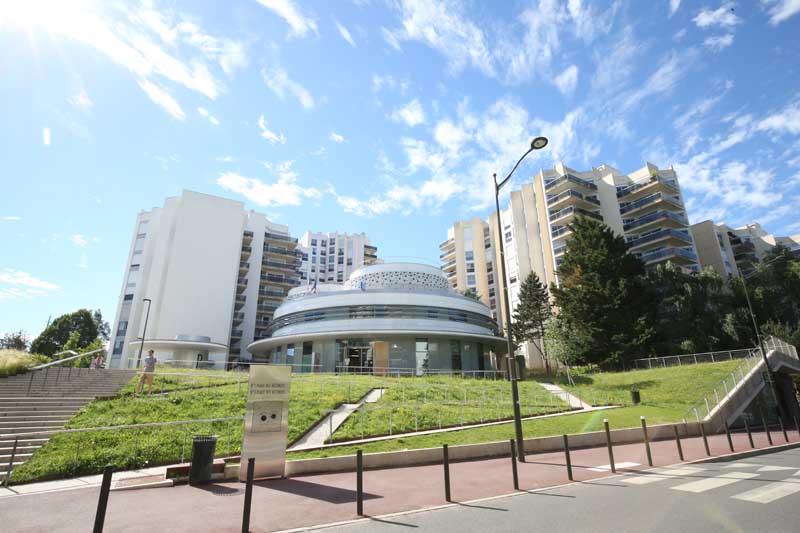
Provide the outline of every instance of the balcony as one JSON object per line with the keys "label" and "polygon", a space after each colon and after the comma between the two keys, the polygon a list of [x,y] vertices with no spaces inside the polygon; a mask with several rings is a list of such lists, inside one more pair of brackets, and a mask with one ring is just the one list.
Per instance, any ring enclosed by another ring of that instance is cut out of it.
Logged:
{"label": "balcony", "polygon": [[246,241],[251,241],[254,235],[252,231],[247,230],[243,232],[243,240]]}
{"label": "balcony", "polygon": [[452,260],[445,263],[441,266],[441,269],[446,271],[455,267],[457,263],[457,260]]}
{"label": "balcony", "polygon": [[243,330],[232,330],[231,333],[231,339],[241,339],[241,338],[243,334]]}
{"label": "balcony", "polygon": [[561,255],[566,252],[567,248],[567,244],[564,244],[553,248],[553,252],[555,258]]}
{"label": "balcony", "polygon": [[455,247],[453,247],[453,248],[440,254],[440,260],[444,260],[447,257],[455,254]]}
{"label": "balcony", "polygon": [[438,248],[442,249],[450,245],[454,244],[454,239],[448,239],[440,244]]}
{"label": "balcony", "polygon": [[376,254],[377,252],[377,247],[375,246],[370,245],[366,245],[365,244],[364,249],[365,254]]}
{"label": "balcony", "polygon": [[260,289],[258,292],[259,297],[274,298],[280,298],[282,299],[286,297],[285,291],[274,289],[270,289],[266,288],[264,289]]}
{"label": "balcony", "polygon": [[549,215],[549,222],[562,221],[563,224],[569,223],[565,220],[568,218],[573,218],[576,216],[585,216],[602,222],[604,218],[600,214],[592,212],[582,208],[572,206],[560,210]]}
{"label": "balcony", "polygon": [[650,265],[668,260],[679,265],[687,265],[697,263],[697,256],[691,251],[683,248],[669,247],[642,254],[636,254],[646,265]]}
{"label": "balcony", "polygon": [[555,195],[565,190],[575,187],[579,187],[589,192],[597,190],[597,186],[591,182],[569,174],[564,175],[546,182],[544,188],[547,193]]}
{"label": "balcony", "polygon": [[287,263],[275,261],[265,260],[262,262],[262,266],[270,269],[277,270],[283,272],[287,271],[293,273],[295,273],[300,265],[299,261],[291,263]]}
{"label": "balcony", "polygon": [[241,255],[242,259],[245,259],[249,257],[252,251],[252,247],[248,245],[244,245],[241,249]]}
{"label": "balcony", "polygon": [[683,214],[679,214],[668,211],[657,211],[624,223],[623,228],[626,232],[630,230],[637,229],[643,230],[652,225],[660,224],[665,227],[678,228],[684,228],[688,226],[688,222]]}
{"label": "balcony", "polygon": [[563,225],[565,226],[554,226],[551,231],[551,235],[552,239],[556,239],[564,237],[572,233],[571,228],[570,230],[569,226]]}
{"label": "balcony", "polygon": [[692,244],[692,238],[688,232],[674,229],[664,228],[643,236],[633,238],[629,241],[630,251],[636,250],[643,253],[648,249],[659,246],[684,246]]}
{"label": "balcony", "polygon": [[644,197],[632,202],[620,206],[620,213],[624,215],[626,214],[631,215],[635,213],[643,214],[647,211],[656,210],[660,208],[683,211],[684,207],[679,201],[663,193],[659,192]]}
{"label": "balcony", "polygon": [[617,198],[624,198],[628,201],[633,201],[640,197],[657,192],[664,192],[668,194],[678,194],[679,191],[677,183],[674,179],[655,176],[618,189],[616,194]]}
{"label": "balcony", "polygon": [[250,263],[245,261],[241,261],[239,265],[240,274],[241,273],[243,273],[249,270],[250,264]]}
{"label": "balcony", "polygon": [[548,206],[554,211],[569,206],[582,206],[588,208],[593,208],[600,205],[599,199],[598,201],[596,197],[585,195],[577,191],[569,189],[558,194],[549,196],[547,200]]}
{"label": "balcony", "polygon": [[277,284],[284,285],[292,287],[296,286],[300,284],[300,277],[294,277],[282,276],[270,274],[262,274],[261,277],[262,282],[269,282]]}
{"label": "balcony", "polygon": [[365,251],[364,256],[364,258],[370,260],[376,260],[377,258],[377,254],[371,253],[366,253]]}
{"label": "balcony", "polygon": [[298,257],[302,257],[302,251],[295,249],[294,250],[283,247],[273,246],[275,245],[264,244],[263,250],[265,255],[278,255],[283,256],[294,259]]}
{"label": "balcony", "polygon": [[276,242],[297,244],[298,240],[297,238],[293,238],[287,235],[275,234],[276,233],[265,232],[265,240],[276,241]]}
{"label": "balcony", "polygon": [[244,311],[235,311],[232,315],[232,319],[234,323],[239,323],[244,320],[245,315]]}

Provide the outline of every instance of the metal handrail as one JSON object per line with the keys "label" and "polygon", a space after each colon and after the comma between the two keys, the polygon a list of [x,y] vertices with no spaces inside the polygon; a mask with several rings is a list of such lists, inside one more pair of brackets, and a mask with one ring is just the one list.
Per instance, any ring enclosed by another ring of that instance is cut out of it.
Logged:
{"label": "metal handrail", "polygon": [[60,359],[51,362],[35,366],[30,368],[30,370],[40,370],[82,357],[85,356],[100,352],[106,352],[105,348],[101,348],[89,352],[81,353],[77,353],[71,350],[68,350],[56,353],[54,356],[64,353],[70,353],[75,354],[70,357]]}
{"label": "metal handrail", "polygon": [[668,359],[677,361],[677,366],[682,366],[686,357],[690,360],[685,364],[697,364],[705,361],[698,361],[698,358],[711,358],[711,362],[746,358],[753,357],[757,349],[740,349],[736,350],[727,350],[676,355],[634,359],[631,362],[637,369],[642,368],[639,363],[646,363],[645,368],[673,366],[667,364]]}

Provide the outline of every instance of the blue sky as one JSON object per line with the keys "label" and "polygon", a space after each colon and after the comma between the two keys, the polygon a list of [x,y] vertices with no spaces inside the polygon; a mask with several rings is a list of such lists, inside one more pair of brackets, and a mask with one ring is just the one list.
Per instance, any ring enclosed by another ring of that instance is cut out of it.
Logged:
{"label": "blue sky", "polygon": [[186,188],[241,200],[299,235],[304,231],[367,231],[383,257],[437,262],[439,244],[454,219],[488,215],[492,204],[491,173],[508,171],[534,135],[547,135],[551,145],[529,157],[516,175],[517,184],[558,160],[580,170],[606,162],[628,172],[648,162],[677,168],[693,223],[708,218],[737,225],[759,220],[773,234],[800,234],[800,0],[734,2],[675,0],[596,2],[535,0],[501,2],[410,0],[307,1],[291,0],[184,1],[12,0],[0,3],[0,163],[0,332],[20,329],[37,335],[49,317],[82,307],[101,308],[108,320],[113,319],[135,215]]}

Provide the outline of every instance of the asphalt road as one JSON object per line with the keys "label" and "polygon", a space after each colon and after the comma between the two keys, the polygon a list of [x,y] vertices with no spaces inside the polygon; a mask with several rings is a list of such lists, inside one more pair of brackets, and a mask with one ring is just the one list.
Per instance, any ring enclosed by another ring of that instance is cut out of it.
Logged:
{"label": "asphalt road", "polygon": [[759,531],[782,532],[800,531],[800,447],[794,449],[727,462],[703,463],[657,469],[652,473],[638,472],[541,491],[462,504],[442,509],[363,520],[352,524],[327,529],[344,533],[419,530],[461,533],[472,531],[523,531],[574,532],[579,531],[606,532],[658,532]]}

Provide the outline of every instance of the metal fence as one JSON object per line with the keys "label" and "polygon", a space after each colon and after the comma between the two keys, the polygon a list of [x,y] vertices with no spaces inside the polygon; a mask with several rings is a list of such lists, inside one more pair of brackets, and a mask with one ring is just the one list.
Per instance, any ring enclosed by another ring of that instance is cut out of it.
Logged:
{"label": "metal fence", "polygon": [[710,363],[740,359],[751,358],[758,354],[756,349],[742,349],[738,350],[731,350],[678,355],[636,359],[630,362],[635,369],[645,369],[687,365],[703,363]]}

